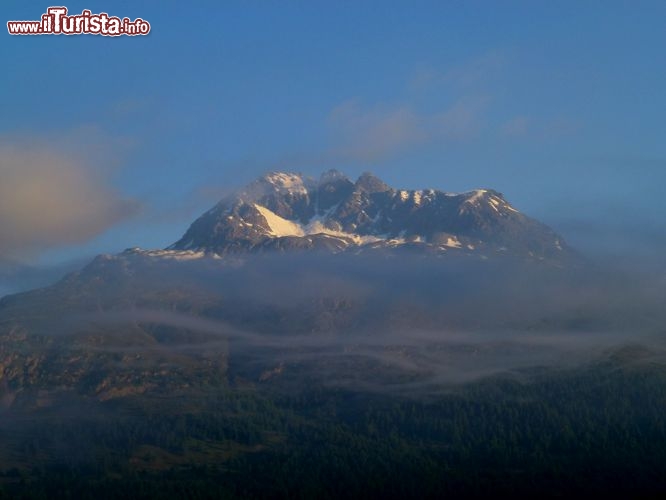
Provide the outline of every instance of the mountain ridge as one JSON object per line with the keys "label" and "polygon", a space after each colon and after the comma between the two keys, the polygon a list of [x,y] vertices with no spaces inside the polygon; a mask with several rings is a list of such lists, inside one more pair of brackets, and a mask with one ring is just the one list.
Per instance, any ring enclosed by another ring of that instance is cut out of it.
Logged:
{"label": "mountain ridge", "polygon": [[371,173],[365,172],[355,182],[337,170],[329,170],[321,175],[319,180],[288,172],[271,172],[259,178],[238,192],[223,199],[192,223],[184,235],[166,249],[173,251],[195,251],[220,255],[260,251],[323,250],[332,252],[382,250],[405,246],[441,254],[449,252],[468,253],[484,258],[504,254],[535,260],[560,261],[572,257],[574,253],[557,233],[547,226],[525,215],[511,205],[500,192],[488,188],[459,193],[452,193],[434,189],[410,190],[393,188]]}

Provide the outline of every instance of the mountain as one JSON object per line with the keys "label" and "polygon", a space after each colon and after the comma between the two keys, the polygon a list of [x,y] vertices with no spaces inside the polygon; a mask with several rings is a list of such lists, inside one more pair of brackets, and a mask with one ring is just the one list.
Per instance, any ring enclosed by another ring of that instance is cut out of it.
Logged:
{"label": "mountain", "polygon": [[[167,391],[195,384],[230,383],[238,377],[255,381],[280,366],[281,379],[294,372],[294,365],[280,363],[293,354],[289,342],[266,354],[266,344],[294,336],[331,335],[345,339],[345,349],[356,350],[357,336],[371,335],[378,347],[401,341],[402,331],[454,329],[472,331],[535,324],[552,313],[532,304],[535,298],[545,304],[559,304],[561,292],[551,286],[574,267],[575,254],[553,230],[515,210],[498,192],[486,188],[456,195],[436,190],[397,190],[367,172],[354,181],[332,169],[317,181],[292,173],[275,172],[264,176],[220,202],[194,222],[182,238],[166,250],[129,249],[117,255],[103,255],[49,287],[0,298],[0,399],[36,404],[36,393],[52,394],[64,386],[85,397],[102,400],[138,393]],[[314,348],[338,356],[339,341]],[[548,319],[549,327],[560,327],[560,321]],[[528,274],[538,286],[521,281]],[[297,341],[298,356],[305,354]],[[316,360],[314,372],[323,366]]]}
{"label": "mountain", "polygon": [[[78,394],[102,400],[139,392],[168,390],[194,383],[231,382],[238,376],[258,381],[286,353],[263,355],[265,339],[279,336],[342,335],[349,343],[357,335],[374,335],[373,342],[384,345],[375,332],[386,334],[415,330],[507,328],[541,320],[528,304],[539,292],[519,280],[523,275],[540,276],[538,282],[551,283],[551,274],[570,269],[576,255],[553,230],[519,212],[494,190],[484,189],[458,194],[433,190],[397,190],[367,172],[354,182],[334,169],[315,180],[291,173],[275,172],[264,176],[219,203],[195,221],[180,240],[165,250],[129,249],[117,255],[102,255],[52,286],[0,299],[0,399],[34,404],[38,391],[54,392],[66,386]],[[279,368],[283,378],[293,372],[293,366]],[[551,302],[547,291],[541,290],[544,305]]]}
{"label": "mountain", "polygon": [[[309,377],[321,370],[318,355],[334,360],[338,355],[356,351],[371,338],[372,348],[362,347],[361,365],[354,361],[346,369],[355,374],[366,371],[364,355],[384,356],[385,345],[402,344],[402,332],[452,330],[473,331],[539,324],[553,312],[531,304],[535,299],[544,304],[559,304],[560,289],[539,288],[520,280],[529,275],[538,283],[553,283],[570,270],[575,254],[553,230],[519,212],[497,192],[486,188],[456,195],[436,190],[396,190],[368,172],[354,182],[333,169],[316,181],[296,174],[276,172],[263,176],[203,214],[174,245],[164,250],[129,249],[117,255],[102,255],[52,286],[1,298],[0,302],[0,399],[10,406],[37,405],[41,394],[60,395],[62,387],[82,397],[101,401],[139,394],[159,394],[196,385],[231,384],[239,378],[256,382],[297,376],[296,364],[281,364],[286,358],[312,356]],[[301,346],[299,336],[328,338],[323,345]],[[548,319],[547,327],[559,327],[563,321]],[[423,354],[401,351],[406,358]],[[588,327],[575,311],[573,319]]]}
{"label": "mountain", "polygon": [[501,193],[491,189],[479,189],[464,193],[449,193],[433,189],[415,190],[394,189],[370,173],[364,173],[354,182],[335,169],[322,174],[318,181],[295,173],[273,172],[258,179],[235,194],[224,199],[196,220],[182,237],[168,249],[223,255],[277,250],[282,251],[313,249],[335,252],[361,252],[401,248],[438,254],[454,253],[474,255],[484,258],[500,255],[557,262],[571,258],[573,253],[560,236],[547,226],[521,213],[508,202]]}

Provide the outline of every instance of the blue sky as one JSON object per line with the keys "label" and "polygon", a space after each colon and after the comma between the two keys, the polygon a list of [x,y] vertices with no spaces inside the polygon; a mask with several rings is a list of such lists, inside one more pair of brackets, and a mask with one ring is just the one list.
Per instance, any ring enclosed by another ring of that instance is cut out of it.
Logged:
{"label": "blue sky", "polygon": [[[0,249],[1,257],[48,264],[134,246],[163,247],[178,239],[191,221],[226,191],[246,183],[266,170],[285,169],[316,175],[333,166],[353,177],[368,169],[398,188],[434,187],[454,192],[487,186],[500,190],[517,208],[552,225],[574,243],[584,248],[638,246],[645,251],[664,247],[666,200],[666,145],[663,122],[666,105],[666,3],[641,1],[497,2],[489,1],[431,2],[211,2],[67,2],[70,12],[90,11],[149,20],[153,31],[146,37],[46,36],[2,36],[0,91],[0,175],[28,184],[39,177],[47,180],[28,189],[45,218],[0,202],[0,238],[10,242],[19,226],[27,232]],[[50,3],[4,1],[2,20],[39,19]]]}

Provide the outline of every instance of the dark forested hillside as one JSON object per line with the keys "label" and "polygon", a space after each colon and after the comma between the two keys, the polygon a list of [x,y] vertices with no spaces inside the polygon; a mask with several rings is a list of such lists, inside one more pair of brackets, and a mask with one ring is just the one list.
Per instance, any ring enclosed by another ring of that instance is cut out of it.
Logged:
{"label": "dark forested hillside", "polygon": [[170,400],[126,400],[121,405],[109,403],[92,414],[84,407],[36,412],[24,419],[1,418],[1,491],[8,498],[20,495],[31,498],[230,498],[239,496],[259,498],[404,497],[483,496],[505,494],[559,498],[566,495],[621,494],[635,497],[666,492],[666,425],[662,416],[666,395],[665,366],[633,365],[631,348],[618,352],[606,362],[570,371],[523,374],[523,378],[494,377],[420,398],[317,387],[286,394],[262,388],[225,387],[193,398],[184,394]]}

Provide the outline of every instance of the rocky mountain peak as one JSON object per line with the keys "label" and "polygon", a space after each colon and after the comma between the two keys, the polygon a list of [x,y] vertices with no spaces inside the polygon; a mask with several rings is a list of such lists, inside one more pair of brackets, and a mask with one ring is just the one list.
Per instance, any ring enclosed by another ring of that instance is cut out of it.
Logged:
{"label": "rocky mountain peak", "polygon": [[360,190],[370,193],[385,192],[391,190],[390,186],[389,186],[376,176],[369,172],[364,172],[358,179],[355,184],[355,187]]}
{"label": "rocky mountain peak", "polygon": [[329,183],[334,182],[345,181],[349,181],[349,178],[343,173],[336,169],[329,169],[329,170],[321,174],[319,181],[320,185]]}
{"label": "rocky mountain peak", "polygon": [[545,225],[521,213],[508,202],[501,193],[491,189],[479,189],[463,193],[448,193],[434,189],[416,190],[400,190],[392,188],[371,173],[363,173],[355,183],[338,170],[328,170],[317,182],[300,174],[284,172],[272,172],[256,180],[236,195],[222,201],[195,221],[185,234],[170,250],[184,250],[223,255],[232,253],[318,249],[336,252],[394,251],[404,249],[440,254],[463,253],[483,258],[506,255],[522,258],[557,261],[571,253],[561,237]]}

